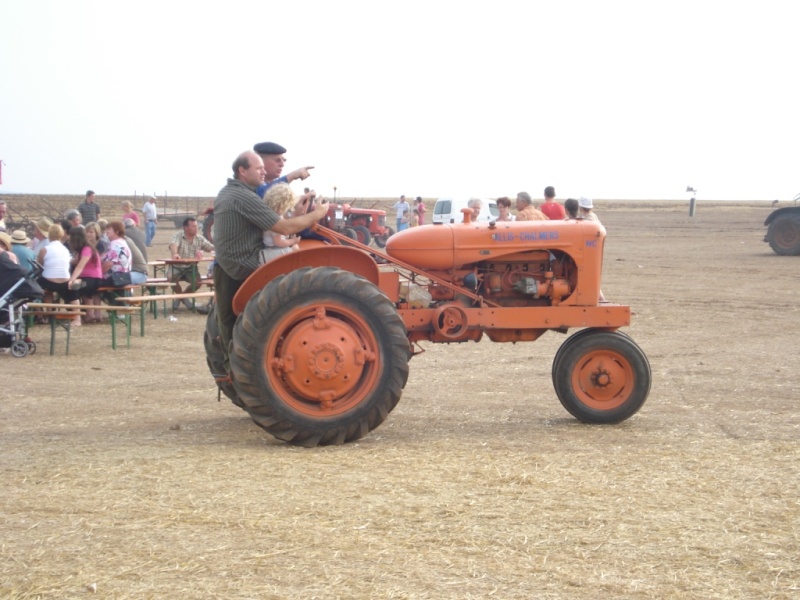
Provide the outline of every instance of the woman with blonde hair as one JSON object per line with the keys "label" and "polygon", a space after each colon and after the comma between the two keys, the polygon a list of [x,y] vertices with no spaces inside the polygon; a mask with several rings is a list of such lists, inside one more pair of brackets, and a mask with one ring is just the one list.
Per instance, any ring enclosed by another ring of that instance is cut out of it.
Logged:
{"label": "woman with blonde hair", "polygon": [[134,221],[136,227],[138,227],[140,223],[138,216],[134,210],[133,205],[130,201],[126,200],[122,202],[123,215],[121,220],[124,224],[125,219],[129,218]]}
{"label": "woman with blonde hair", "polygon": [[[73,304],[78,304],[79,296],[77,289],[78,285],[70,286],[71,275],[70,270],[70,258],[69,249],[60,241],[64,236],[64,230],[60,224],[52,224],[48,231],[49,244],[41,249],[36,260],[43,266],[43,270],[37,281],[45,291],[45,302],[52,302],[53,294],[57,293],[66,302]],[[81,320],[79,315],[72,320],[72,326],[81,326]]]}

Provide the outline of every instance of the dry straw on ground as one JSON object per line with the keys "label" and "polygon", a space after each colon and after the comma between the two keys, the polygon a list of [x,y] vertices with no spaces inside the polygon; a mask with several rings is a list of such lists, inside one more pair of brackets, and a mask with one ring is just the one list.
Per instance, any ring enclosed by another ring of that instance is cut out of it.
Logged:
{"label": "dry straw on ground", "polygon": [[[110,350],[108,332],[92,325],[75,332],[70,356],[47,356],[45,329],[33,330],[41,351],[23,360],[0,354],[4,388],[0,416],[3,482],[0,509],[0,596],[6,598],[78,598],[94,596],[108,598],[719,598],[797,598],[800,594],[800,421],[796,405],[800,392],[797,364],[799,259],[774,256],[761,240],[768,205],[701,205],[693,220],[682,205],[600,205],[598,212],[609,229],[603,287],[608,298],[633,305],[634,323],[628,330],[650,357],[654,379],[650,399],[638,415],[617,427],[579,425],[558,404],[549,378],[550,361],[564,337],[553,333],[532,344],[426,345],[426,353],[412,359],[409,383],[399,405],[382,426],[355,445],[301,450],[272,440],[226,399],[219,404],[203,358],[203,317],[179,313],[177,322],[149,320],[147,337],[133,337],[131,349]],[[157,244],[165,251],[169,231],[162,227]]]}

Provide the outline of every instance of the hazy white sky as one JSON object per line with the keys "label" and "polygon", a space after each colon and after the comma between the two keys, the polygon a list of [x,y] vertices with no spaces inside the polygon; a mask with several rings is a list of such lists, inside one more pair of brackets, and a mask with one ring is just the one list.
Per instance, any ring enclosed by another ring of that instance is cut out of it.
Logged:
{"label": "hazy white sky", "polygon": [[524,188],[537,198],[546,185],[555,185],[559,198],[582,195],[598,198],[687,199],[686,185],[697,187],[699,199],[790,199],[800,191],[800,117],[796,4],[789,1],[504,1],[226,1],[0,0],[0,159],[4,161],[1,192],[82,194],[88,187],[100,194],[162,193],[213,197],[226,181],[235,155],[260,141],[276,141],[287,147],[288,170],[305,164],[317,167],[307,183],[326,196],[379,196],[512,195]]}

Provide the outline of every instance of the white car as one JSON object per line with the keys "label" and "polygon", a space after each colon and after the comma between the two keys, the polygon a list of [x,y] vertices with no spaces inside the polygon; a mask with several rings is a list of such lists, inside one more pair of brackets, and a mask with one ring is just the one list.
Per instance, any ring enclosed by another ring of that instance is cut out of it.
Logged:
{"label": "white car", "polygon": [[[436,201],[433,212],[432,221],[434,224],[447,223],[459,223],[463,222],[463,214],[460,209],[467,208],[470,198],[441,198]],[[478,222],[487,222],[498,219],[499,213],[495,200],[485,198],[481,198],[482,205],[480,214],[478,218]]]}

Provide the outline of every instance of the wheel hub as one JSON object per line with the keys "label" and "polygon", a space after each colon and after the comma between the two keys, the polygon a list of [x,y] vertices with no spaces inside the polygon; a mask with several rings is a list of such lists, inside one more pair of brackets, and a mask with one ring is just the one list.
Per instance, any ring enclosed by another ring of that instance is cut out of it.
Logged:
{"label": "wheel hub", "polygon": [[286,336],[281,345],[279,357],[272,359],[271,366],[294,394],[307,400],[320,403],[323,407],[349,394],[357,385],[364,371],[367,362],[374,359],[362,346],[361,341],[355,330],[343,321],[329,316],[323,311],[317,313],[315,317],[297,324]]}
{"label": "wheel hub", "polygon": [[629,392],[629,386],[625,383],[631,379],[627,374],[625,365],[612,353],[600,351],[589,354],[577,368],[575,374],[576,389],[580,391],[582,401],[593,408],[604,409],[614,406],[623,401]]}

